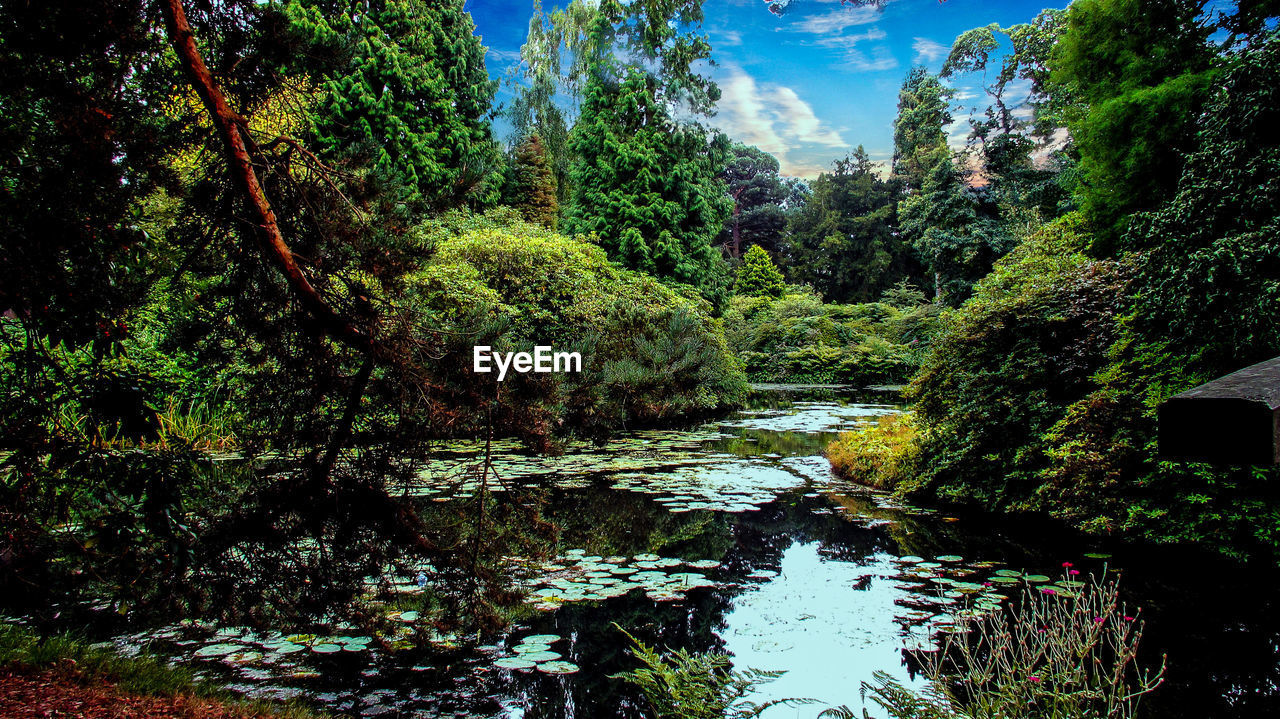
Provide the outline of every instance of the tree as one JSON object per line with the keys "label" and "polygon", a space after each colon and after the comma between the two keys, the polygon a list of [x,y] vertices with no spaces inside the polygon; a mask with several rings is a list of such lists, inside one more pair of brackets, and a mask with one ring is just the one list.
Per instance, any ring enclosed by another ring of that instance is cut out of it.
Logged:
{"label": "tree", "polygon": [[559,222],[559,206],[556,196],[556,183],[545,148],[537,134],[528,136],[515,150],[508,183],[507,202],[519,211],[526,220],[554,230]]}
{"label": "tree", "polygon": [[[991,54],[1005,38],[1012,46],[1012,51],[1003,58],[994,80],[985,90],[993,102],[985,109],[985,120],[971,120],[970,147],[976,149],[985,190],[1000,207],[1007,220],[1017,222],[1029,211],[1037,213],[1037,219],[1052,219],[1071,209],[1066,190],[1059,181],[1059,173],[1074,162],[1063,147],[1054,150],[1055,161],[1038,166],[1032,161],[1032,153],[1040,143],[1048,145],[1057,141],[1055,134],[1063,125],[1064,99],[1048,93],[1050,53],[1066,28],[1066,10],[1046,9],[1030,22],[1004,29],[995,23],[962,33],[956,40],[939,76],[944,79],[960,73],[986,72]],[[1019,98],[1010,99],[1005,96],[1013,82],[1021,80],[1029,83],[1025,104],[1031,106],[1033,115],[1025,119],[1013,111],[1010,102],[1022,102]]]}
{"label": "tree", "polygon": [[742,265],[738,267],[734,290],[737,294],[746,296],[781,297],[786,287],[784,277],[765,250],[758,245],[752,245],[744,256]]}
{"label": "tree", "polygon": [[892,168],[893,175],[902,182],[904,191],[918,192],[936,161],[934,153],[940,147],[946,147],[947,141],[944,129],[952,120],[947,104],[953,93],[922,66],[915,66],[908,74],[900,90],[897,114],[894,123],[894,154]]}
{"label": "tree", "polygon": [[1212,53],[1207,40],[1212,29],[1202,18],[1205,0],[1081,0],[1068,8],[1066,30],[1050,54],[1048,91],[1064,99],[1066,122],[1080,157],[1082,211],[1098,230],[1093,251],[1105,255],[1115,251],[1131,213],[1155,208],[1173,189],[1181,172],[1182,157],[1196,131],[1196,119],[1213,80]]}
{"label": "tree", "polygon": [[833,173],[823,173],[812,184],[810,197],[789,219],[787,229],[788,270],[793,281],[809,283],[831,302],[872,301],[907,273],[908,251],[896,232],[899,181],[881,179],[864,149],[860,145],[850,157],[835,161]]}
{"label": "tree", "polygon": [[625,266],[696,287],[703,296],[718,304],[727,296],[728,270],[713,242],[728,213],[728,199],[719,176],[727,159],[728,141],[721,135],[710,136],[699,123],[673,118],[675,107],[698,114],[709,112],[718,96],[717,86],[691,69],[693,63],[710,55],[705,38],[684,31],[686,26],[701,21],[701,0],[671,0],[623,5],[614,0],[603,0],[592,34],[599,47],[625,46],[626,60],[611,56],[599,58],[590,68],[581,115],[571,134],[570,149],[574,156],[571,203],[564,219],[568,232],[594,234],[611,258]]}
{"label": "tree", "polygon": [[322,158],[368,167],[393,196],[411,206],[442,208],[466,203],[484,205],[496,200],[496,178],[491,175],[501,156],[490,136],[488,118],[495,89],[485,70],[483,48],[462,0],[386,0],[372,4],[350,0],[291,0],[284,6],[292,28],[303,44],[303,70],[312,76],[321,93],[310,113],[314,129],[312,143]]}
{"label": "tree", "polygon": [[719,236],[719,244],[733,260],[741,257],[746,247],[760,245],[771,251],[778,251],[785,227],[788,202],[793,199],[793,189],[779,174],[780,166],[777,158],[755,147],[735,142],[730,149],[730,159],[722,175],[733,203],[731,215]]}

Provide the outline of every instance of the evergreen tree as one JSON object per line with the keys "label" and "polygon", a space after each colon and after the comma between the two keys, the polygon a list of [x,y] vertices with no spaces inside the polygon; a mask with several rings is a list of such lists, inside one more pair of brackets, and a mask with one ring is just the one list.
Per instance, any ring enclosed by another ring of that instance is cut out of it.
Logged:
{"label": "evergreen tree", "polygon": [[1179,151],[1188,149],[1197,129],[1197,117],[1213,79],[1212,56],[1207,39],[1212,30],[1202,20],[1205,0],[1080,0],[1069,7],[1066,30],[1050,55],[1049,90],[1065,103],[1065,119],[1080,157],[1082,211],[1096,228],[1095,251],[1104,254],[1113,250],[1132,212],[1153,209],[1171,193],[1179,177],[1183,161]]}
{"label": "evergreen tree", "polygon": [[501,158],[487,120],[495,90],[484,66],[484,51],[462,0],[382,0],[370,3],[353,0],[289,0],[285,8],[293,29],[305,44],[307,62],[328,58],[320,67],[308,66],[321,92],[312,110],[313,143],[327,159],[352,161],[368,168],[399,200],[412,206],[445,207],[463,203],[486,204],[496,200],[497,185],[491,171]]}
{"label": "evergreen tree", "polygon": [[1016,241],[1005,231],[994,208],[981,202],[978,194],[966,184],[948,149],[940,148],[933,153],[933,163],[919,193],[903,199],[899,205],[901,231],[932,278],[936,301],[957,306],[970,295],[974,283],[989,272],[994,262],[1010,250]]}
{"label": "evergreen tree", "polygon": [[735,283],[735,292],[740,295],[770,297],[779,297],[784,293],[786,286],[783,276],[766,251],[758,245],[752,245],[744,256],[742,265],[738,268]]}
{"label": "evergreen tree", "polygon": [[555,230],[559,219],[559,206],[556,195],[556,184],[546,150],[537,134],[528,137],[515,148],[512,160],[506,202],[519,211],[527,221]]}
{"label": "evergreen tree", "polygon": [[721,134],[710,138],[705,128],[694,122],[676,120],[671,113],[676,106],[706,113],[719,95],[715,86],[689,69],[692,63],[710,53],[704,39],[679,33],[681,23],[700,19],[700,0],[660,4],[636,3],[624,6],[614,0],[602,1],[592,35],[601,48],[622,40],[640,64],[627,64],[613,57],[601,57],[590,69],[580,117],[569,139],[573,156],[571,204],[564,220],[568,232],[594,234],[611,259],[638,270],[694,286],[706,298],[718,304],[727,296],[728,268],[713,243],[729,212],[729,201],[719,176],[727,160],[728,142]]}
{"label": "evergreen tree", "polygon": [[946,148],[947,142],[944,127],[952,121],[947,102],[953,93],[921,65],[911,69],[900,90],[897,116],[894,122],[894,154],[892,170],[907,191],[919,191],[936,162],[935,152],[939,148]]}
{"label": "evergreen tree", "polygon": [[736,143],[730,148],[731,158],[722,175],[732,202],[732,212],[725,226],[721,231],[718,242],[731,258],[740,258],[749,246],[760,245],[771,251],[778,251],[786,223],[786,207],[794,198],[794,186],[779,175],[780,166],[778,160],[770,154],[753,146]]}
{"label": "evergreen tree", "polygon": [[823,173],[812,185],[812,194],[792,216],[788,224],[788,266],[793,280],[810,284],[832,302],[871,301],[902,277],[907,269],[908,249],[896,235],[896,204],[900,191],[898,182],[885,180],[879,176],[865,150],[860,145],[851,157],[836,161],[833,173]]}

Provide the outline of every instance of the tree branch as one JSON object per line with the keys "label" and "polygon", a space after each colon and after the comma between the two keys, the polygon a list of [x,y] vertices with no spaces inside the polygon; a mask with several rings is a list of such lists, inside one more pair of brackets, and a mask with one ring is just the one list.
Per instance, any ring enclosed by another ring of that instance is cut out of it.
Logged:
{"label": "tree branch", "polygon": [[363,350],[376,349],[371,333],[361,330],[334,311],[306,277],[280,232],[275,214],[257,177],[248,148],[253,142],[249,139],[247,121],[231,108],[204,61],[196,42],[181,0],[164,0],[163,7],[172,45],[222,140],[232,182],[241,195],[258,229],[255,234],[267,258],[284,276],[290,288],[306,309],[332,337],[350,346]]}

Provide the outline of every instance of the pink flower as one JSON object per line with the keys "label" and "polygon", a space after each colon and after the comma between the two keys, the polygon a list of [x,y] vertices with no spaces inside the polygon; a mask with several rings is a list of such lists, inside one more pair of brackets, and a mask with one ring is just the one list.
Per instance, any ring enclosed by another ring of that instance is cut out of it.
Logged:
{"label": "pink flower", "polygon": [[1068,571],[1069,576],[1070,575],[1078,575],[1080,571],[1072,569]]}
{"label": "pink flower", "polygon": [[1102,617],[1095,617],[1095,620],[1094,618],[1095,623],[1101,623],[1105,621]]}
{"label": "pink flower", "polygon": [[1069,562],[1063,562],[1061,566],[1066,567],[1068,568],[1073,566],[1073,563]]}
{"label": "pink flower", "polygon": [[1042,593],[1050,595],[1055,595],[1056,591],[1052,589],[1048,588],[1043,588],[1045,589],[1041,589]]}
{"label": "pink flower", "polygon": [[1134,619],[1134,617],[1130,616],[1124,616],[1124,620],[1127,621],[1133,621]]}
{"label": "pink flower", "polygon": [[1039,682],[1041,681],[1039,677],[1033,675],[1028,677],[1028,680],[1034,682]]}
{"label": "pink flower", "polygon": [[984,582],[983,581],[982,586],[986,587],[990,587],[993,586],[991,582]]}

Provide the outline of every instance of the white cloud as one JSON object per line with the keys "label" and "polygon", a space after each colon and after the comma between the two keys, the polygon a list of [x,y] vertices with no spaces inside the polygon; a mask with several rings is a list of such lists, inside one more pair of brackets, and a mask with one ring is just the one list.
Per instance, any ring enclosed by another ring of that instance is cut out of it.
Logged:
{"label": "white cloud", "polygon": [[794,29],[812,34],[829,35],[842,33],[846,28],[874,23],[879,17],[881,11],[871,5],[852,9],[844,8],[834,10],[824,14],[812,15],[794,24]]}
{"label": "white cloud", "polygon": [[912,47],[915,52],[914,62],[932,62],[946,57],[950,51],[950,47],[943,44],[924,37],[915,37]]}
{"label": "white cloud", "polygon": [[790,135],[799,141],[824,145],[830,147],[846,147],[847,143],[842,139],[837,131],[829,128],[824,128],[810,105],[804,102],[792,88],[779,86],[772,89],[771,97],[779,108],[777,115],[785,124]]}
{"label": "white cloud", "polygon": [[739,67],[725,67],[729,77],[719,82],[722,93],[713,122],[735,140],[756,146],[778,158],[784,174],[796,176],[817,176],[809,165],[791,157],[793,151],[806,147],[848,148],[847,144],[838,131],[825,125],[816,115],[811,106],[790,87],[770,84],[762,85]]}
{"label": "white cloud", "polygon": [[734,47],[742,45],[742,37],[740,32],[732,30],[719,30],[710,32],[713,46],[718,47]]}

